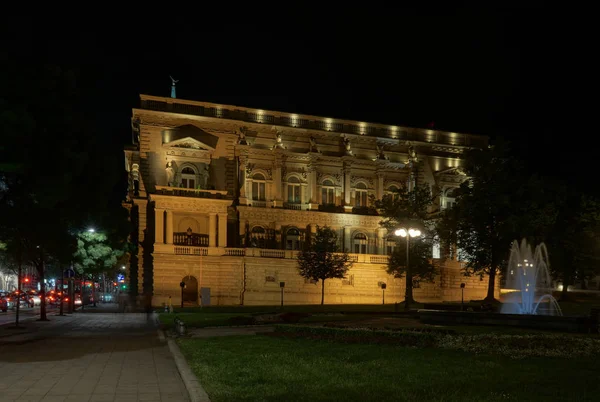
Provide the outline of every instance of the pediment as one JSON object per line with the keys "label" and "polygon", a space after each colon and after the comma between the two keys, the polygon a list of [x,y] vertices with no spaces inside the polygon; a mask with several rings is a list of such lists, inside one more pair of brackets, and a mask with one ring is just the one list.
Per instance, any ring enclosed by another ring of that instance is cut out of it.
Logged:
{"label": "pediment", "polygon": [[208,151],[214,151],[214,148],[198,140],[191,137],[186,137],[179,139],[163,144],[163,147],[176,148],[181,148],[193,150]]}
{"label": "pediment", "polygon": [[450,168],[435,172],[436,177],[437,176],[443,176],[441,175],[448,176],[466,176],[466,174],[463,168],[459,167],[453,167],[451,168]]}
{"label": "pediment", "polygon": [[176,127],[176,128],[163,131],[162,139],[163,147],[174,148],[183,148],[202,151],[214,151],[220,138],[205,131],[200,128],[190,124]]}

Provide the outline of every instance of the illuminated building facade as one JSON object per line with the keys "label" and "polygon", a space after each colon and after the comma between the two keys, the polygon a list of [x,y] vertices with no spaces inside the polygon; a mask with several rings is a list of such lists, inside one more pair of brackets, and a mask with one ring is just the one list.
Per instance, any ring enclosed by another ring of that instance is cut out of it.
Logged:
{"label": "illuminated building facade", "polygon": [[[448,208],[454,200],[452,193],[466,178],[461,169],[461,154],[469,147],[487,147],[487,137],[277,112],[234,106],[142,95],[140,108],[132,110],[133,144],[125,150],[126,169],[131,180],[127,204],[135,227],[132,239],[140,244],[139,252],[131,257],[127,279],[144,294],[152,294],[155,306],[166,302],[170,296],[176,305],[181,299],[180,282],[185,283],[183,298],[187,302],[217,305],[264,305],[280,303],[280,282],[285,282],[285,299],[288,304],[320,303],[320,285],[298,276],[295,256],[320,226],[327,225],[337,231],[341,247],[348,251],[355,262],[345,279],[326,280],[326,303],[381,303],[381,284],[386,283],[386,303],[403,301],[404,280],[386,274],[387,255],[396,244],[379,224],[380,220],[370,204],[371,195],[379,199],[406,183],[430,186],[439,197],[436,208]],[[414,291],[418,301],[461,300],[460,282],[466,282],[465,299],[485,298],[488,280],[461,276],[459,262],[434,249],[431,254],[439,270],[435,282],[418,284]]]}

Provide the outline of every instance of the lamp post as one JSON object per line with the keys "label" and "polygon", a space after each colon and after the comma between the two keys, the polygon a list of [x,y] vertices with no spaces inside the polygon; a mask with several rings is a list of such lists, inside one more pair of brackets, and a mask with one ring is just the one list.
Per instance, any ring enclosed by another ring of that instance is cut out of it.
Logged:
{"label": "lamp post", "polygon": [[409,252],[410,237],[417,237],[421,236],[421,231],[417,229],[409,228],[400,228],[395,231],[395,236],[406,237],[406,278],[405,303],[405,310],[409,310],[413,298],[412,285],[413,287],[412,274],[410,267]]}
{"label": "lamp post", "polygon": [[461,283],[460,285],[461,289],[461,311],[464,311],[464,293],[465,283]]}

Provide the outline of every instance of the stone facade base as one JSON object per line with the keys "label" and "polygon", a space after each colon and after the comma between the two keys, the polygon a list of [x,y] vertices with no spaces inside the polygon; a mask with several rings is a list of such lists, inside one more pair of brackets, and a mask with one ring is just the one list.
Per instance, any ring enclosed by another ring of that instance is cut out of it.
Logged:
{"label": "stone facade base", "polygon": [[[197,256],[154,253],[154,276],[153,280],[154,294],[152,300],[153,306],[162,306],[169,301],[169,295],[173,306],[181,305],[181,291],[180,282],[185,280],[189,287],[185,291],[186,305],[201,305],[201,288],[210,295],[210,302],[204,301],[203,305],[281,305],[281,293],[280,282],[285,282],[284,293],[284,305],[321,304],[321,282],[312,283],[298,275],[296,260],[291,259],[226,256]],[[404,301],[405,279],[394,278],[386,272],[386,264],[366,264],[355,263],[349,271],[345,279],[329,279],[325,281],[325,304],[382,304],[383,298],[382,282],[386,284],[385,295],[385,304],[391,304]],[[465,301],[485,299],[488,284],[487,278],[471,277],[464,277],[460,270],[460,265],[454,261],[444,261],[438,265],[439,273],[436,277],[434,283],[421,283],[413,289],[415,301],[423,302],[461,301],[461,283],[465,283],[464,296]],[[499,295],[499,287],[497,286],[497,298]]]}

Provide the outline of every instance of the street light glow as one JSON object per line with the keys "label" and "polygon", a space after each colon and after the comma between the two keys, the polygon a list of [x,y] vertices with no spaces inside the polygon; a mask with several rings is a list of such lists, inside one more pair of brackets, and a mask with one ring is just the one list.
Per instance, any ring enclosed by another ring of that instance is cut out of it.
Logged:
{"label": "street light glow", "polygon": [[95,229],[94,228],[90,228],[89,230],[88,228],[88,232],[93,233],[95,232]]}

